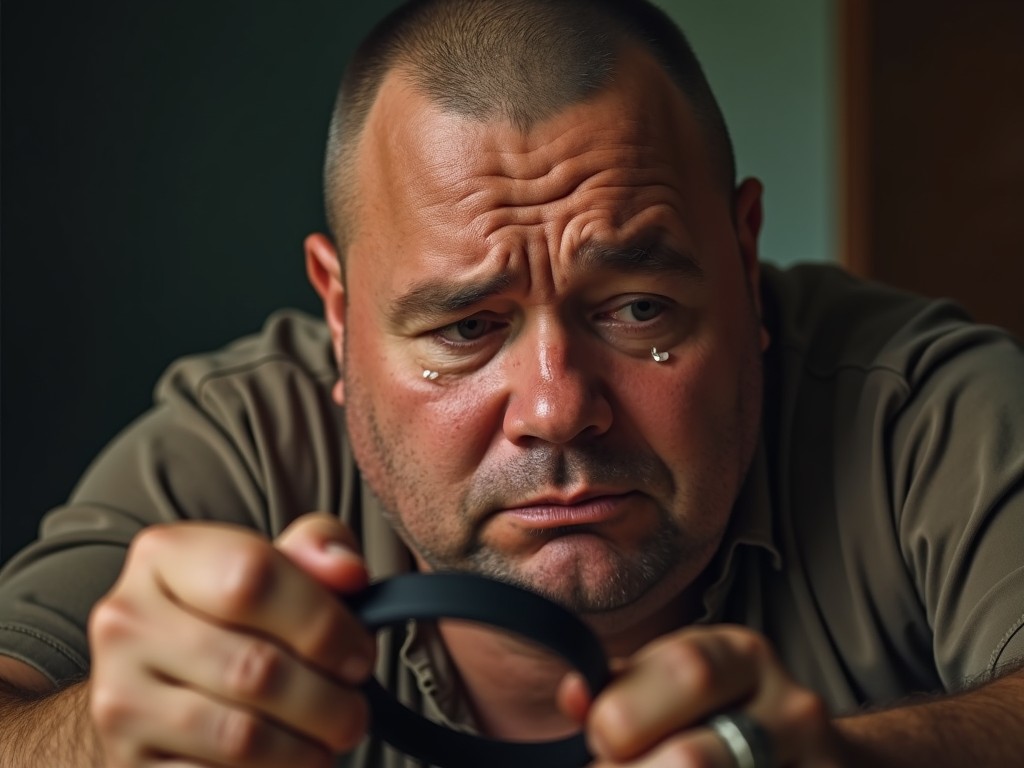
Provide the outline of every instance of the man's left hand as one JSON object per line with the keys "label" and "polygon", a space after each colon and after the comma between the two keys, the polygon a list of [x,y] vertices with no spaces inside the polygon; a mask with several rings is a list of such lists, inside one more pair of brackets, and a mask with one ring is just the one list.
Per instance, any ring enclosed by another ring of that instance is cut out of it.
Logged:
{"label": "man's left hand", "polygon": [[839,766],[837,736],[821,697],[795,683],[783,669],[766,638],[745,628],[729,625],[703,627],[691,627],[658,639],[621,664],[613,682],[591,703],[581,677],[569,676],[559,693],[563,709],[584,723],[587,740],[595,759],[594,767],[615,766],[679,766],[735,768],[737,761],[722,738],[707,723],[717,714],[743,712],[763,730],[761,736],[771,753],[770,766]]}

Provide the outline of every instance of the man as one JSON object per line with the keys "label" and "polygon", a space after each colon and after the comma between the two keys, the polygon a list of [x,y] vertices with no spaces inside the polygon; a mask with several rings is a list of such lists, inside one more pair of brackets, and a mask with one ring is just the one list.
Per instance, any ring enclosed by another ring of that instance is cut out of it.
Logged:
{"label": "man", "polygon": [[[1024,432],[1019,404],[1024,356],[1008,336],[967,323],[955,309],[857,283],[831,270],[769,271],[756,261],[762,189],[751,179],[736,186],[726,128],[686,43],[659,12],[639,2],[442,1],[412,3],[370,35],[348,70],[331,131],[325,182],[333,239],[313,234],[306,242],[309,277],[324,302],[326,326],[286,313],[272,319],[262,334],[215,355],[183,361],[163,380],[158,406],[107,450],[34,546],[8,565],[1,584],[4,765],[326,766],[343,753],[356,765],[415,765],[365,736],[368,713],[358,686],[372,671],[404,701],[436,721],[515,741],[561,737],[582,728],[598,765],[916,765],[1014,765],[1024,744],[1024,589]],[[615,680],[596,698],[562,664],[499,632],[450,622],[416,625],[376,646],[339,599],[382,577],[410,569],[471,571],[531,588],[574,610],[594,628],[615,664]],[[711,718],[757,724],[737,738]]]}

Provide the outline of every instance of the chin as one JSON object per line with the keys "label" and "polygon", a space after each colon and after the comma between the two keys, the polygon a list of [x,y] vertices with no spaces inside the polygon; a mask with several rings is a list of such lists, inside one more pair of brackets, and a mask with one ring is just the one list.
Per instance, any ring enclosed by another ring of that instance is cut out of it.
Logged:
{"label": "chin", "polygon": [[560,604],[584,618],[604,623],[628,615],[653,610],[648,607],[651,597],[669,590],[663,583],[667,579],[677,583],[674,572],[679,568],[679,557],[666,557],[660,552],[623,552],[608,541],[598,536],[582,534],[557,537],[524,557],[513,559],[486,552],[477,553],[473,570],[483,575],[530,589]]}
{"label": "chin", "polygon": [[626,656],[663,634],[679,629],[694,620],[700,597],[692,587],[704,570],[715,549],[699,553],[677,551],[671,560],[646,558],[634,553],[629,557],[608,547],[604,551],[596,549],[587,550],[588,558],[549,558],[519,571],[519,583],[561,604],[581,617],[597,633],[610,656]]}

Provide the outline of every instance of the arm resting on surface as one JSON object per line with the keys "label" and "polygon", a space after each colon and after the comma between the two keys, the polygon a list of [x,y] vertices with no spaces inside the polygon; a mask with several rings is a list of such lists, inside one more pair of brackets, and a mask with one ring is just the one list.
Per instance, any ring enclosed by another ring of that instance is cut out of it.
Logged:
{"label": "arm resting on surface", "polygon": [[67,768],[101,768],[103,764],[88,713],[88,687],[86,682],[75,683],[57,692],[45,677],[31,666],[10,657],[0,656],[0,764],[8,768],[37,768],[41,766],[63,766]]}
{"label": "arm resting on surface", "polygon": [[1019,765],[1024,749],[1024,669],[1019,669],[970,691],[890,709],[847,717],[834,722],[846,743],[847,765],[877,768],[924,765],[935,767],[973,765],[998,767]]}

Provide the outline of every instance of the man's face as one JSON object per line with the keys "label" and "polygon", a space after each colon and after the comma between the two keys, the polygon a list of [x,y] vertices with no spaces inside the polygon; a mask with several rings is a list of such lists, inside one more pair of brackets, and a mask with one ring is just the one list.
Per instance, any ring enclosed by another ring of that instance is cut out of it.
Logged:
{"label": "man's face", "polygon": [[[757,184],[742,189],[738,225],[684,100],[650,59],[633,55],[623,64],[615,85],[524,133],[502,121],[482,122],[442,112],[394,71],[386,80],[366,126],[358,156],[358,196],[343,300],[328,306],[343,351],[341,399],[358,463],[424,570],[469,570],[527,586],[586,614],[635,620],[651,615],[681,593],[705,567],[720,541],[757,438],[761,382],[755,241],[760,208]],[[655,362],[652,347],[670,356]]]}

